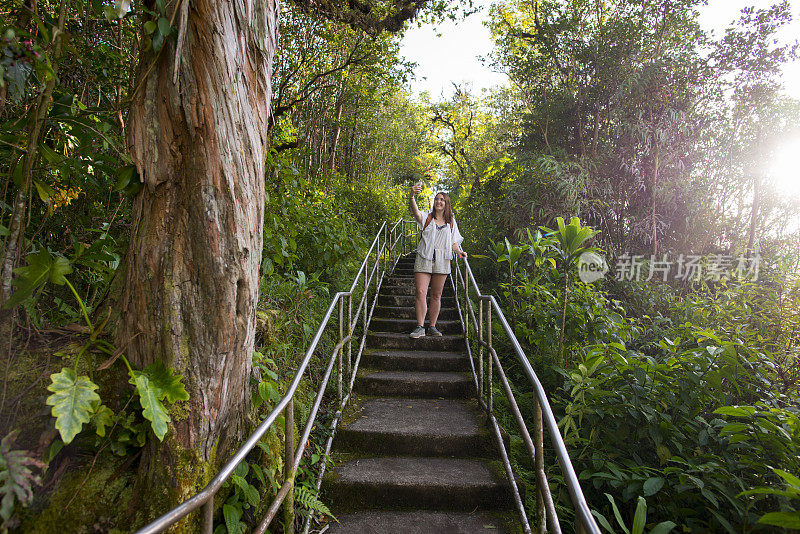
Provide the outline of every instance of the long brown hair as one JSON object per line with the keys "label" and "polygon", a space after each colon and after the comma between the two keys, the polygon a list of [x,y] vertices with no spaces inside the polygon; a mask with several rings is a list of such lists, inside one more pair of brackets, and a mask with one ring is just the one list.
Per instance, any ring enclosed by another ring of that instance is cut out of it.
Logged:
{"label": "long brown hair", "polygon": [[435,217],[435,201],[438,196],[442,195],[445,205],[442,214],[446,224],[450,224],[452,227],[452,213],[451,202],[450,198],[448,194],[444,192],[439,192],[435,195],[431,211],[432,217]]}

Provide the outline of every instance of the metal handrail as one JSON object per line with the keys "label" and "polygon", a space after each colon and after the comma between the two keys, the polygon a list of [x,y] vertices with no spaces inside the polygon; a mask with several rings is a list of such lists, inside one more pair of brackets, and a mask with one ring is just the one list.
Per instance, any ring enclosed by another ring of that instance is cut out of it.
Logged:
{"label": "metal handrail", "polygon": [[[537,532],[546,532],[548,522],[551,532],[560,533],[561,529],[544,468],[543,443],[543,427],[547,427],[576,515],[576,531],[597,534],[601,532],[587,504],[551,407],[544,389],[494,296],[481,293],[468,261],[456,257],[455,272],[449,277],[455,294],[458,314],[462,325],[474,383],[478,394],[479,402],[491,422],[505,468],[513,490],[516,504],[526,533],[531,532],[529,522],[520,498],[509,459],[493,409],[493,376],[496,371],[501,382],[510,408],[535,467],[537,486]],[[534,410],[534,438],[530,434],[492,341],[492,319],[493,311],[512,347],[517,360],[531,384],[536,398]],[[477,369],[470,342],[470,323],[477,334],[476,341],[478,350]],[[470,295],[471,288],[479,305],[477,319]],[[484,362],[484,350],[488,351],[490,357]],[[488,313],[484,313],[484,303],[488,303]]]}
{"label": "metal handrail", "polygon": [[[280,507],[284,503],[285,533],[294,533],[294,516],[293,489],[295,476],[301,461],[335,365],[337,366],[337,397],[339,406],[331,425],[331,431],[317,480],[317,490],[321,484],[338,422],[350,396],[366,340],[368,329],[387,267],[394,267],[401,254],[407,251],[411,242],[407,233],[408,222],[400,219],[391,226],[384,222],[376,234],[348,292],[336,292],[305,355],[291,383],[282,399],[219,472],[200,492],[139,530],[136,534],[155,534],[163,531],[201,507],[203,519],[202,532],[211,534],[213,530],[214,497],[235,470],[272,426],[280,414],[284,412],[285,432],[284,482],[255,532],[264,533]],[[334,347],[301,437],[298,450],[294,450],[294,397],[333,313],[338,305],[338,342]],[[363,318],[362,335],[355,362],[351,361],[353,332]],[[362,274],[364,284],[360,303],[354,315],[352,311],[352,298]],[[344,371],[349,375],[347,394],[344,396],[343,379]],[[370,289],[374,284],[374,291],[371,306],[367,305]],[[311,514],[306,520],[305,531],[310,527]],[[347,356],[346,367],[343,372],[345,348]],[[345,322],[345,299],[347,303],[347,321]],[[370,259],[374,254],[374,262],[370,269]]]}

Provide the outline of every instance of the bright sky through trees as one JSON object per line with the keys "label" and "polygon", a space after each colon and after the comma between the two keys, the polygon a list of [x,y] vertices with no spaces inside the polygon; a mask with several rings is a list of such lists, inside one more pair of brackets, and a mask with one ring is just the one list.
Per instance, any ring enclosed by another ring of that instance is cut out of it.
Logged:
{"label": "bright sky through trees", "polygon": [[[411,82],[411,90],[416,93],[427,91],[434,101],[453,93],[453,84],[469,84],[475,92],[505,83],[507,79],[505,74],[494,72],[479,59],[488,56],[493,46],[488,29],[482,23],[487,17],[492,0],[477,0],[473,3],[481,10],[461,21],[448,21],[436,27],[431,26],[413,27],[407,31],[402,44],[401,53],[406,59],[417,63],[415,70],[416,79]],[[738,19],[741,9],[748,6],[767,8],[778,0],[710,0],[700,11],[700,24],[718,38],[723,35],[726,28]],[[800,139],[784,140],[775,161],[769,167],[768,173],[780,189],[791,195],[800,195]],[[800,100],[800,60],[785,65],[783,72],[783,82],[786,95]],[[783,28],[780,35],[785,42],[800,37],[800,0],[791,0],[793,18],[792,23]]]}
{"label": "bright sky through trees", "polygon": [[771,167],[768,171],[773,177],[776,183],[777,188],[792,196],[800,196],[800,136],[798,136],[784,141],[783,146],[779,149]]}
{"label": "bright sky through trees", "polygon": [[[416,80],[412,81],[411,87],[414,92],[428,91],[434,100],[443,93],[447,95],[453,92],[453,83],[469,82],[476,91],[503,83],[507,80],[504,74],[493,72],[479,60],[480,56],[487,56],[493,47],[489,31],[483,24],[492,0],[477,0],[473,3],[482,10],[462,21],[449,21],[435,27],[431,26],[413,27],[407,31],[402,44],[401,54],[408,60],[416,62]],[[728,25],[736,20],[742,8],[751,5],[760,8],[766,8],[776,2],[768,0],[710,0],[700,13],[700,21],[704,28],[714,31],[716,37],[721,36]],[[800,99],[800,60],[786,66],[784,70],[784,85],[788,95]],[[793,22],[783,30],[783,37],[787,40],[800,36],[800,1],[792,0]]]}

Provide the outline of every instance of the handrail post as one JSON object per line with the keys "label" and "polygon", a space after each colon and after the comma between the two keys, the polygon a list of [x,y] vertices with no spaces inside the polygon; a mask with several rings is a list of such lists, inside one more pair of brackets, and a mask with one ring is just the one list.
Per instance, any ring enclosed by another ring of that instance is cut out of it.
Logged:
{"label": "handrail post", "polygon": [[364,263],[364,292],[363,297],[365,304],[363,308],[363,321],[364,335],[366,335],[367,323],[368,316],[367,311],[368,306],[366,304],[369,301],[368,296],[368,270],[369,256]]}
{"label": "handrail post", "polygon": [[478,324],[479,328],[478,333],[478,349],[479,391],[479,398],[483,398],[484,390],[484,345],[483,347],[484,339],[484,300],[479,298],[479,317]]}
{"label": "handrail post", "polygon": [[342,363],[343,357],[343,349],[342,342],[344,338],[343,332],[344,312],[344,301],[340,297],[338,305],[339,323],[338,329],[339,339],[339,345],[338,354],[333,355],[337,360],[337,392],[339,404],[341,404],[343,397],[342,384],[343,386],[342,373],[343,367]]}
{"label": "handrail post", "polygon": [[214,495],[212,494],[203,506],[203,534],[212,534],[213,530],[213,523],[214,501]]}
{"label": "handrail post", "polygon": [[[538,399],[534,399],[534,436],[533,436],[535,447],[535,469],[543,475],[544,471],[543,436],[543,419],[541,407]],[[545,478],[542,476],[537,476],[536,510],[537,516],[537,532],[541,534],[545,533],[547,528],[545,504],[543,494],[543,490],[540,486],[540,481]]]}
{"label": "handrail post", "polygon": [[459,262],[460,264],[457,254],[454,259],[455,260],[455,264],[456,276],[455,283],[453,284],[454,288],[454,297],[457,302],[458,300],[458,294],[459,296],[458,287],[459,283],[458,279],[459,267]]}
{"label": "handrail post", "polygon": [[492,374],[493,374],[492,337],[492,307],[490,304],[487,315],[487,339],[489,350],[487,358],[488,367],[487,374],[487,396],[488,398],[487,405],[489,413],[493,415],[493,390],[492,386],[493,378]]}
{"label": "handrail post", "polygon": [[352,372],[352,339],[353,335],[352,312],[352,293],[348,297],[348,309],[347,320],[349,339],[347,345],[347,358],[346,373],[349,379]]}
{"label": "handrail post", "polygon": [[[469,344],[470,340],[469,333],[470,333],[469,322],[469,303],[468,292],[466,284],[464,283],[464,294],[463,298],[464,304],[463,308],[464,310],[464,331],[466,343]],[[466,282],[466,272],[464,272],[462,277],[461,271],[458,267],[459,262],[457,261],[458,276],[456,282],[456,289],[458,286],[458,279],[461,279],[463,282]],[[458,297],[455,298],[458,300]]]}
{"label": "handrail post", "polygon": [[291,398],[286,406],[284,414],[285,422],[285,449],[284,472],[284,482],[290,482],[290,487],[284,501],[284,532],[287,534],[294,534],[294,521],[295,517],[294,508],[294,477],[295,475],[293,467],[295,461],[294,448],[294,417],[293,398]]}

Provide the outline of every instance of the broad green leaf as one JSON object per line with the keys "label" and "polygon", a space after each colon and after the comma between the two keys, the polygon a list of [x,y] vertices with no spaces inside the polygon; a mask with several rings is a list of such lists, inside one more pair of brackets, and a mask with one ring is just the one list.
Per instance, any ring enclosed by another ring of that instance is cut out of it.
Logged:
{"label": "broad green leaf", "polygon": [[91,422],[95,425],[97,435],[104,438],[106,434],[106,427],[113,425],[114,412],[107,406],[100,404],[91,418]]}
{"label": "broad green leaf", "polygon": [[[124,168],[120,170],[118,179],[117,180],[113,187],[113,191],[118,192],[125,190],[130,184],[133,179],[136,175],[136,167],[131,165]],[[148,23],[154,24],[151,20]],[[146,22],[145,28],[147,24]]]}
{"label": "broad green leaf", "polygon": [[54,258],[47,249],[43,249],[38,252],[26,256],[27,266],[17,268],[13,271],[17,275],[13,283],[16,289],[4,307],[10,309],[20,304],[28,298],[39,288],[48,281],[58,285],[63,285],[66,281],[65,275],[72,273],[72,267],[68,259],[58,256]]}
{"label": "broad green leaf", "polygon": [[231,481],[244,492],[249,485],[247,481],[241,476],[236,474],[231,475]]}
{"label": "broad green leaf", "polygon": [[55,425],[61,436],[63,442],[68,445],[80,431],[84,423],[88,423],[96,405],[100,402],[100,396],[94,391],[99,387],[85,376],[78,377],[73,369],[63,368],[61,372],[51,375],[51,383],[47,389],[54,393],[46,399],[46,404],[52,406],[51,414],[57,419]]}
{"label": "broad green leaf", "polygon": [[149,35],[150,35],[157,29],[157,25],[156,22],[152,21],[146,21],[144,25],[145,32]]}
{"label": "broad green leaf", "polygon": [[771,512],[766,514],[759,519],[758,523],[766,524],[791,529],[800,529],[800,511],[794,511],[792,512]]}
{"label": "broad green leaf", "polygon": [[39,151],[42,156],[46,161],[52,165],[57,166],[63,161],[63,157],[45,144],[39,144]]}
{"label": "broad green leaf", "polygon": [[240,529],[240,523],[241,511],[237,507],[227,504],[223,504],[223,514],[226,526],[229,534],[238,534]]}
{"label": "broad green leaf", "polygon": [[652,529],[651,529],[649,534],[667,534],[673,530],[677,526],[674,522],[670,521],[665,521],[658,524]]}
{"label": "broad green leaf", "polygon": [[656,493],[663,487],[664,483],[664,479],[660,477],[651,477],[646,480],[643,485],[644,495],[646,498]]}
{"label": "broad green leaf", "polygon": [[792,487],[800,489],[800,478],[792,474],[780,469],[773,468],[773,471],[787,482]]}
{"label": "broad green leaf", "polygon": [[140,373],[130,380],[130,381],[136,388],[140,398],[140,403],[143,409],[143,416],[151,422],[151,426],[158,439],[162,441],[167,432],[167,424],[170,420],[167,411],[159,399],[160,391],[157,387],[152,384],[147,376]]}
{"label": "broad green leaf", "polygon": [[10,230],[5,226],[1,224],[0,225],[0,237],[10,235]]}
{"label": "broad green leaf", "polygon": [[261,398],[266,402],[277,402],[281,400],[281,395],[275,387],[271,382],[261,382],[258,386],[258,391]]}
{"label": "broad green leaf", "polygon": [[254,507],[258,505],[260,498],[259,491],[253,486],[248,483],[244,490],[245,496],[249,504]]}
{"label": "broad green leaf", "polygon": [[72,273],[72,267],[70,261],[61,256],[56,256],[49,271],[49,281],[56,285],[64,285],[66,282],[66,275]]}
{"label": "broad green leaf", "polygon": [[158,29],[160,34],[165,37],[169,35],[172,29],[168,20],[164,17],[160,17],[158,21]]}
{"label": "broad green leaf", "polygon": [[52,198],[56,194],[52,187],[36,179],[33,179],[33,182],[39,197],[43,202],[49,205]]}
{"label": "broad green leaf", "polygon": [[154,51],[157,52],[162,48],[164,41],[164,37],[160,32],[153,34],[152,41],[152,46]]}
{"label": "broad green leaf", "polygon": [[777,488],[762,487],[749,490],[743,491],[736,496],[758,495],[757,494],[773,495],[782,496],[790,499],[792,498],[796,498],[799,496],[797,492],[793,491],[777,489]]}
{"label": "broad green leaf", "polygon": [[170,404],[179,401],[189,400],[189,396],[182,382],[182,376],[174,374],[174,369],[171,367],[167,368],[162,362],[157,362],[147,366],[142,372],[149,378],[151,385],[159,389],[158,399],[162,400],[166,399]]}

